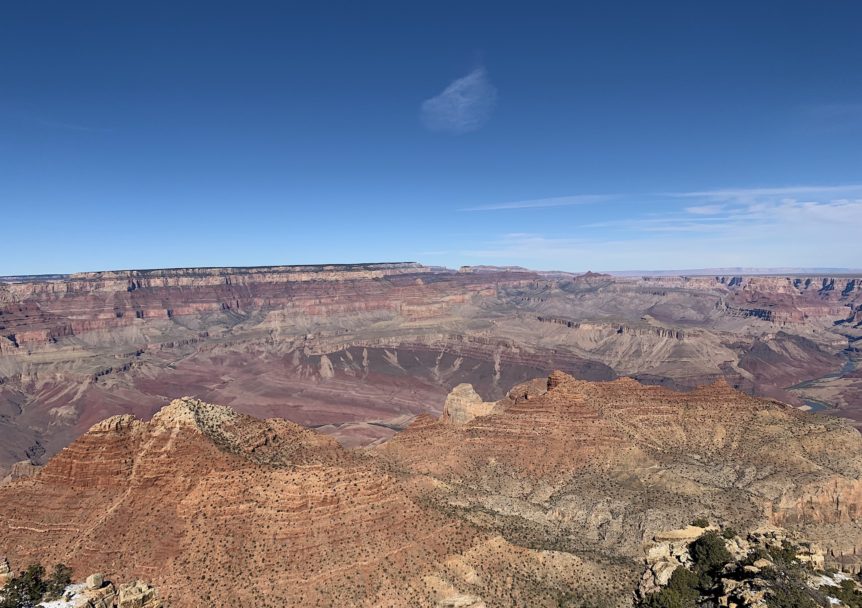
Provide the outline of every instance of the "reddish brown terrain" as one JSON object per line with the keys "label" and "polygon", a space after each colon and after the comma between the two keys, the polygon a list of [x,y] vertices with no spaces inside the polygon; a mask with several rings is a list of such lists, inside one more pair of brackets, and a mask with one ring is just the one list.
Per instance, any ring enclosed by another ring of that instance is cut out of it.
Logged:
{"label": "reddish brown terrain", "polygon": [[856,568],[857,549],[862,543],[862,436],[846,422],[735,392],[723,381],[684,394],[626,379],[593,384],[556,371],[550,377],[517,386],[487,410],[465,386],[454,392],[441,419],[424,414],[387,443],[365,450],[347,450],[332,439],[281,419],[260,420],[192,399],[175,400],[146,423],[126,414],[103,420],[53,458],[38,475],[0,487],[0,551],[14,564],[65,561],[79,573],[102,572],[118,580],[141,578],[154,583],[168,606],[419,606],[484,608],[511,606],[631,606],[644,568],[643,542],[701,517],[744,531],[772,524],[820,543],[830,564]]}
{"label": "reddish brown terrain", "polygon": [[521,269],[467,268],[455,271],[409,263],[287,267],[187,269],[85,273],[67,276],[8,278],[0,283],[0,480],[20,461],[40,464],[96,422],[111,415],[129,413],[146,419],[170,400],[188,394],[259,416],[278,416],[328,433],[349,447],[388,439],[419,412],[437,414],[449,389],[468,381],[486,401],[498,400],[511,385],[559,368],[585,380],[606,380],[625,375],[650,383],[686,390],[721,378],[751,394],[773,397],[800,407],[807,404],[862,421],[862,384],[856,364],[862,332],[862,279],[851,277],[667,277],[637,278],[533,272]]}

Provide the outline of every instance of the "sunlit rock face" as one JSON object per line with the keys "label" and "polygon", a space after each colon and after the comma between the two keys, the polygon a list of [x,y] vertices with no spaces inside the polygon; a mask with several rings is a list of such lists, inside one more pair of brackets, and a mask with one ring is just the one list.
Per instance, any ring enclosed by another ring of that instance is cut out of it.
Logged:
{"label": "sunlit rock face", "polygon": [[684,393],[627,379],[589,383],[557,370],[549,376],[515,386],[485,414],[456,422],[450,416],[481,404],[467,387],[456,387],[442,419],[423,413],[388,441],[364,450],[347,450],[333,438],[281,419],[259,419],[191,397],[172,400],[147,421],[123,414],[102,420],[54,457],[37,475],[0,486],[0,552],[13,564],[66,562],[78,573],[100,572],[110,581],[146,580],[166,606],[438,606],[554,605],[569,597],[616,607],[630,606],[644,575],[644,548],[656,539],[679,543],[704,532],[688,525],[706,514],[714,525],[746,532],[775,526],[817,543],[821,561],[856,571],[859,566],[854,550],[862,541],[862,435],[841,419],[809,414],[778,402],[749,397],[722,381]]}

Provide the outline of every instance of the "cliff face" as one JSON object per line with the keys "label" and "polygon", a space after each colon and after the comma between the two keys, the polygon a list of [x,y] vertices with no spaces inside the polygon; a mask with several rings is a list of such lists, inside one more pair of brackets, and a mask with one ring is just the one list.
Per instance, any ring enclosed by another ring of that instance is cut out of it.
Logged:
{"label": "cliff face", "polygon": [[242,268],[215,268],[101,272],[0,282],[0,479],[13,463],[28,460],[39,465],[101,418],[126,413],[148,418],[160,405],[185,394],[232,405],[258,416],[276,415],[328,431],[350,446],[384,440],[403,426],[404,417],[428,411],[436,415],[448,390],[461,383],[471,383],[484,402],[500,399],[511,386],[559,368],[582,379],[609,380],[621,375],[684,390],[721,378],[752,394],[773,397],[800,406],[809,400],[862,420],[857,398],[862,384],[853,374],[858,356],[860,279],[779,277],[616,278],[594,274],[539,273],[517,268],[472,267],[458,272],[405,263]]}
{"label": "cliff face", "polygon": [[517,400],[518,390],[499,403],[493,414],[458,425],[420,421],[377,449],[384,460],[436,481],[437,499],[470,519],[482,512],[482,523],[510,538],[527,537],[561,543],[575,550],[639,556],[642,544],[664,529],[682,527],[701,515],[741,530],[768,524],[794,528],[823,543],[830,555],[852,557],[862,541],[858,526],[862,510],[862,436],[851,426],[839,420],[812,416],[775,402],[751,398],[721,381],[685,394],[643,385],[626,378],[603,384],[580,381],[557,371],[548,379],[548,392]]}
{"label": "cliff face", "polygon": [[[609,583],[599,577],[599,568],[573,555],[550,556],[521,547],[423,504],[419,487],[394,478],[376,464],[344,450],[332,440],[282,420],[256,420],[220,406],[183,398],[162,409],[147,423],[126,415],[106,419],[51,460],[38,477],[0,488],[0,549],[15,563],[64,561],[80,572],[99,571],[118,579],[141,575],[153,581],[168,606],[306,606],[310,605],[399,606],[470,605],[483,599],[499,603],[511,594],[523,601],[551,601],[579,583],[592,594],[615,598],[610,605],[625,605],[624,577]],[[514,573],[524,584],[500,588],[502,572]]]}
{"label": "cliff face", "polygon": [[[643,569],[642,542],[700,517],[743,531],[778,523],[824,546],[828,561],[855,567],[853,550],[862,540],[858,525],[862,500],[862,436],[847,424],[741,394],[720,383],[683,394],[625,379],[604,383],[584,382],[557,371],[547,379],[516,386],[485,415],[456,423],[423,415],[385,444],[364,452],[347,451],[330,438],[280,419],[257,420],[229,408],[186,398],[173,401],[146,422],[125,414],[103,420],[52,459],[37,476],[0,487],[0,553],[16,563],[65,561],[79,572],[102,572],[116,580],[147,578],[169,606],[306,606],[310,605],[397,606],[590,605],[631,606]],[[454,399],[476,404],[471,392],[461,386]]]}

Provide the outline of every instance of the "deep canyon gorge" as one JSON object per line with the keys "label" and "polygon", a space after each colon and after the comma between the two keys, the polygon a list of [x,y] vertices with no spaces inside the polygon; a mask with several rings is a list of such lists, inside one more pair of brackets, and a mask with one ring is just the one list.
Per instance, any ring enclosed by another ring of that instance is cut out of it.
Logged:
{"label": "deep canyon gorge", "polygon": [[30,464],[40,465],[98,421],[113,415],[130,413],[146,419],[171,400],[188,395],[262,417],[281,417],[333,436],[348,448],[387,440],[420,413],[440,414],[446,394],[459,383],[469,382],[486,401],[499,400],[512,385],[560,369],[584,380],[610,380],[623,376],[683,391],[721,379],[747,393],[862,421],[862,372],[857,366],[862,346],[862,278],[853,276],[749,276],[635,277],[531,271],[519,268],[465,267],[457,271],[411,263],[109,271],[45,277],[6,277],[0,288],[0,478],[14,468],[24,475]]}

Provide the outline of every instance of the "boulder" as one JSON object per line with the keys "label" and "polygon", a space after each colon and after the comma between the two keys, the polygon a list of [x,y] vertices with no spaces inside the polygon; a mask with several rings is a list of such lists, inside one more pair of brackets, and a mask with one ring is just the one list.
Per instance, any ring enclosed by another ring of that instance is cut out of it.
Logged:
{"label": "boulder", "polygon": [[656,543],[658,544],[648,545],[645,551],[646,555],[646,561],[651,564],[671,557],[671,545],[668,543]]}
{"label": "boulder", "polygon": [[87,577],[86,581],[87,589],[92,590],[101,588],[104,584],[104,578],[103,574],[99,573],[94,573]]}
{"label": "boulder", "polygon": [[539,397],[547,392],[548,388],[548,379],[538,378],[517,385],[508,391],[507,397],[513,404],[521,403]]}

